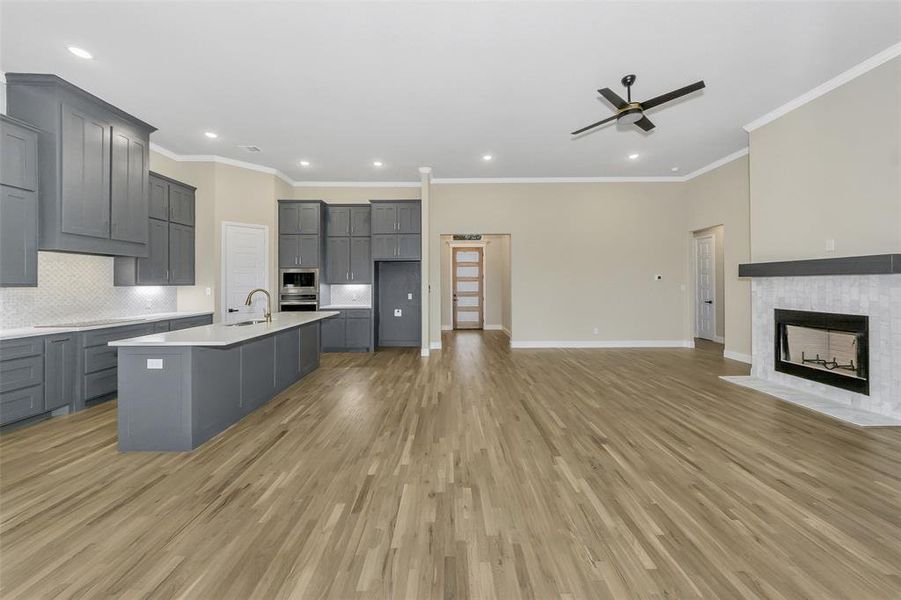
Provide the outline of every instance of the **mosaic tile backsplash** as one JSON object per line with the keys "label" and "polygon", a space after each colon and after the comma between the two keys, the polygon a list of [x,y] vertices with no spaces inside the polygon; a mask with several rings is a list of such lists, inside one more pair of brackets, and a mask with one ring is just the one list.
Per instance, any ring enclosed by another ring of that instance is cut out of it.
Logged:
{"label": "mosaic tile backsplash", "polygon": [[30,288],[0,288],[0,328],[12,328],[69,321],[131,316],[148,313],[171,312],[176,310],[176,289],[172,287],[152,286],[146,287],[114,287],[113,282],[113,257],[47,252],[38,252],[38,286]]}
{"label": "mosaic tile backsplash", "polygon": [[[755,278],[752,282],[752,346],[753,358],[752,375],[757,377],[844,403],[854,407],[889,416],[901,417],[901,315],[901,275],[874,275],[866,276],[789,277]],[[867,396],[774,371],[775,308],[859,315],[867,315],[869,319],[869,361],[870,395]]]}

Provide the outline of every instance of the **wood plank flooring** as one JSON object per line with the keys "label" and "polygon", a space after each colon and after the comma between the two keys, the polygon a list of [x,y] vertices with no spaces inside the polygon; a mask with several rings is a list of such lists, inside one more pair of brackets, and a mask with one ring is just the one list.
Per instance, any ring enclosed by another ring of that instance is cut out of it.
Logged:
{"label": "wood plank flooring", "polygon": [[501,332],[446,333],[444,351],[422,360],[415,349],[323,356],[322,368],[192,454],[118,454],[114,402],[3,435],[0,444],[0,596],[5,599],[68,598],[409,598],[588,599],[621,598],[893,599],[901,597],[901,430],[858,430],[718,379],[719,374],[747,374],[747,367],[703,349],[572,350],[509,350]]}

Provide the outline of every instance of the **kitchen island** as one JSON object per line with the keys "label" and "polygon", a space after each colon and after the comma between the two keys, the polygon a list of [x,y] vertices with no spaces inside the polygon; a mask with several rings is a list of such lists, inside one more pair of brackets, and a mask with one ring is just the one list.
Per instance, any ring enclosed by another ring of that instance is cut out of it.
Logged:
{"label": "kitchen island", "polygon": [[178,331],[118,340],[108,343],[118,348],[118,446],[120,451],[190,451],[233,424],[318,367],[320,347],[320,321],[337,316],[336,311],[276,313],[270,321],[250,321],[239,324],[215,324]]}

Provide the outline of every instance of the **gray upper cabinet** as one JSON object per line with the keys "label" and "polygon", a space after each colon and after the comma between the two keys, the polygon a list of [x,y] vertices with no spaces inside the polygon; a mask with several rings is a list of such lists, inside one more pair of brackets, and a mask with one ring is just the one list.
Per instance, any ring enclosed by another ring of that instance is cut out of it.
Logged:
{"label": "gray upper cabinet", "polygon": [[0,185],[0,286],[37,286],[37,224],[38,214],[37,201],[35,192]]}
{"label": "gray upper cabinet", "polygon": [[111,203],[111,235],[113,239],[144,244],[148,242],[149,190],[149,166],[148,143],[138,135],[122,127],[115,127],[112,132]]}
{"label": "gray upper cabinet", "polygon": [[402,234],[397,236],[396,247],[397,245],[397,258],[404,260],[418,260],[421,256],[421,238],[420,234]]}
{"label": "gray upper cabinet", "polygon": [[419,201],[414,202],[405,202],[396,204],[397,218],[397,233],[402,234],[417,233],[421,233],[421,205]]}
{"label": "gray upper cabinet", "polygon": [[150,194],[149,199],[149,216],[156,219],[165,220],[169,220],[169,182],[152,175],[149,179]]}
{"label": "gray upper cabinet", "polygon": [[311,202],[299,201],[295,202],[287,201],[280,201],[279,208],[279,234],[320,234],[320,201]]}
{"label": "gray upper cabinet", "polygon": [[284,234],[279,236],[279,266],[285,268],[298,267],[319,268],[320,252],[320,237],[316,235],[306,235]]}
{"label": "gray upper cabinet", "polygon": [[373,260],[418,260],[421,256],[421,234],[400,234],[398,235],[372,235],[372,256]]}
{"label": "gray upper cabinet", "polygon": [[351,283],[350,264],[351,260],[350,256],[351,252],[350,237],[333,237],[328,239],[327,244],[327,266],[326,279],[328,283],[335,284]]}
{"label": "gray upper cabinet", "polygon": [[351,209],[348,207],[335,207],[329,206],[327,209],[327,236],[331,237],[336,236],[346,236],[350,235],[351,219]]}
{"label": "gray upper cabinet", "polygon": [[351,275],[351,283],[359,284],[366,283],[371,283],[372,278],[371,273],[372,269],[371,246],[371,242],[369,238],[364,238],[356,237],[350,239],[350,263],[349,268]]}
{"label": "gray upper cabinet", "polygon": [[144,257],[148,254],[149,154],[149,136],[156,129],[141,120],[53,75],[7,73],[7,109],[11,116],[34,125],[39,129],[37,174],[39,215],[39,249],[120,256]]}
{"label": "gray upper cabinet", "polygon": [[371,228],[371,209],[367,204],[366,206],[350,207],[350,235],[356,237],[369,237]]}
{"label": "gray upper cabinet", "polygon": [[373,203],[371,207],[371,235],[381,234],[396,233],[396,205],[385,203]]}
{"label": "gray upper cabinet", "polygon": [[395,259],[397,250],[396,240],[397,236],[392,234],[373,234],[371,238],[371,252],[373,260]]}
{"label": "gray upper cabinet", "polygon": [[49,411],[57,409],[67,405],[73,405],[76,399],[77,381],[77,369],[76,365],[77,351],[75,334],[61,334],[45,337],[44,341],[44,410]]}
{"label": "gray upper cabinet", "polygon": [[195,280],[195,236],[193,227],[169,222],[169,283],[176,285],[193,285]]}
{"label": "gray upper cabinet", "polygon": [[62,131],[61,140],[63,161],[62,170],[61,204],[62,208],[61,231],[67,233],[102,238],[110,238],[110,152],[110,126],[109,122],[63,103],[62,108]]}
{"label": "gray upper cabinet", "polygon": [[170,184],[169,197],[169,220],[172,222],[190,226],[195,225],[195,205],[194,190],[178,185]]}
{"label": "gray upper cabinet", "polygon": [[115,257],[114,284],[120,286],[145,285],[193,285],[195,281],[195,230],[193,226],[195,211],[194,205],[195,189],[159,174],[149,173],[150,218],[144,220],[148,228],[147,256],[138,258]]}
{"label": "gray upper cabinet", "polygon": [[22,123],[17,122],[4,115],[0,115],[0,184],[30,191],[37,191],[37,130]]}

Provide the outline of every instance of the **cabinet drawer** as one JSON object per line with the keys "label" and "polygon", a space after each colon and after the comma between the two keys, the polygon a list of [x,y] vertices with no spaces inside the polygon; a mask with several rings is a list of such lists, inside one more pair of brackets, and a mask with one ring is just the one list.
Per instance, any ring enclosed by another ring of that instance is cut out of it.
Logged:
{"label": "cabinet drawer", "polygon": [[26,357],[42,354],[43,350],[43,338],[39,336],[33,337],[0,341],[0,361]]}
{"label": "cabinet drawer", "polygon": [[110,341],[148,335],[153,333],[153,324],[143,324],[86,332],[84,335],[83,347],[87,348],[92,346],[105,345]]}
{"label": "cabinet drawer", "polygon": [[92,373],[106,369],[117,367],[117,348],[108,346],[96,346],[84,349],[84,374]]}
{"label": "cabinet drawer", "polygon": [[115,392],[117,388],[117,368],[113,368],[89,374],[84,376],[84,399],[89,400],[110,393]]}
{"label": "cabinet drawer", "polygon": [[349,310],[343,310],[341,311],[344,316],[349,319],[369,319],[371,316],[371,309],[351,309]]}
{"label": "cabinet drawer", "polygon": [[203,316],[193,317],[178,319],[170,321],[170,331],[174,331],[212,324],[212,315],[205,315]]}
{"label": "cabinet drawer", "polygon": [[44,412],[43,403],[43,385],[38,385],[29,388],[0,393],[0,425],[4,425],[19,420],[39,414]]}
{"label": "cabinet drawer", "polygon": [[20,389],[40,384],[43,382],[43,356],[29,357],[11,360],[0,363],[0,392],[4,392],[12,390]]}

